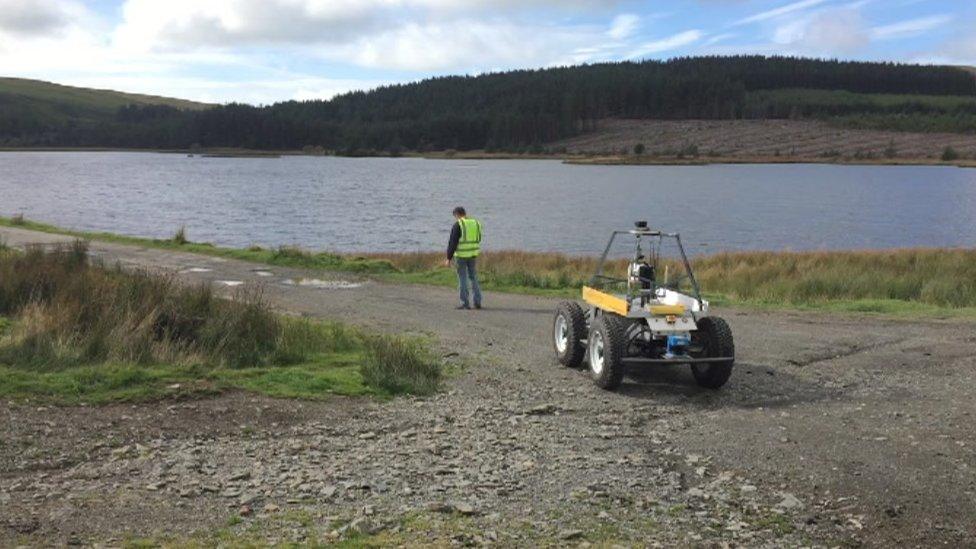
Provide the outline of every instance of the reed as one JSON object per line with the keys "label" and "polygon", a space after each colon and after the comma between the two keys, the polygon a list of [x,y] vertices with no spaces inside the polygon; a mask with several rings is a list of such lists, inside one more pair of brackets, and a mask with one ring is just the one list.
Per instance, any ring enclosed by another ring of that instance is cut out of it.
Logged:
{"label": "reed", "polygon": [[172,238],[173,243],[177,245],[184,245],[190,242],[187,236],[186,225],[181,225],[174,234]]}
{"label": "reed", "polygon": [[[694,258],[692,262],[695,273],[704,291],[712,295],[720,295],[731,300],[799,305],[851,300],[894,300],[919,303],[948,308],[976,307],[976,249],[917,248],[875,251],[749,252],[732,252]],[[536,253],[517,251],[485,252],[479,263],[480,275],[487,285],[501,289],[524,288],[548,290],[577,289],[586,283],[596,267],[596,258],[550,253]],[[371,259],[387,261],[403,274],[418,275],[450,277],[450,273],[438,267],[443,257],[436,253],[401,253],[397,254],[370,254]],[[606,267],[607,272],[624,276],[627,260],[612,260]]]}
{"label": "reed", "polygon": [[[856,300],[880,300],[948,309],[976,308],[976,249],[912,248],[889,250],[786,252],[731,252],[693,258],[696,274],[705,293],[735,302],[759,302],[771,305],[807,305],[842,304]],[[193,243],[176,246],[171,240],[151,240],[108,234],[77,233],[29,221],[21,220],[32,230],[169,249],[173,247],[196,253],[292,267],[384,275],[393,280],[444,285],[453,283],[453,272],[441,266],[443,255],[438,252],[347,254],[306,251],[296,247],[233,249]],[[568,294],[584,285],[596,268],[596,257],[508,250],[485,251],[479,263],[479,274],[485,288],[505,291]],[[613,260],[607,267],[608,272],[624,274],[626,266],[625,260]],[[13,220],[0,218],[0,225],[13,225]]]}
{"label": "reed", "polygon": [[887,251],[811,252],[775,253],[771,252],[727,253],[702,258],[695,261],[696,272],[704,285],[711,291],[721,293],[734,299],[799,304],[846,300],[894,300],[920,303],[949,308],[976,307],[976,249],[901,249]]}

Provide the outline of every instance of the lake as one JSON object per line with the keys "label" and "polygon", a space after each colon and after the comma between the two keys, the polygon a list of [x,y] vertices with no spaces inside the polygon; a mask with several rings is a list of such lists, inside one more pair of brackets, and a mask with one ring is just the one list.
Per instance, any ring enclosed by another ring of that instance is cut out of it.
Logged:
{"label": "lake", "polygon": [[454,205],[463,205],[485,225],[485,247],[588,254],[600,253],[611,229],[631,227],[634,220],[647,219],[653,227],[681,233],[692,254],[727,250],[843,249],[976,245],[976,170],[954,168],[811,165],[575,166],[544,160],[447,160],[313,157],[253,158],[209,158],[172,154],[107,152],[0,152],[0,216],[23,213],[27,218],[69,228],[165,238],[185,224],[190,240],[228,246],[297,244],[309,249],[343,251],[396,251],[437,250],[445,247]]}

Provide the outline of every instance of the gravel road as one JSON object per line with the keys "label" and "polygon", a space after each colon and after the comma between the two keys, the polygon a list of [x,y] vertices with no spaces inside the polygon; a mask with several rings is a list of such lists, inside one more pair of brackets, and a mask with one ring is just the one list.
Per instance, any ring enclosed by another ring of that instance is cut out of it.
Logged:
{"label": "gravel road", "polygon": [[[96,242],[91,252],[111,262],[177,271],[188,280],[206,280],[229,290],[239,282],[260,284],[281,310],[395,331],[431,334],[445,360],[458,366],[445,392],[427,399],[402,398],[388,402],[340,397],[321,402],[272,399],[239,392],[199,400],[68,408],[0,401],[0,544],[121,544],[134,539],[202,543],[334,541],[368,533],[387,543],[451,545],[824,546],[976,546],[976,435],[973,430],[976,335],[973,323],[736,309],[715,311],[732,324],[739,361],[730,383],[720,391],[700,390],[684,368],[635,371],[617,393],[593,387],[585,372],[562,368],[553,360],[549,330],[555,300],[488,293],[484,311],[455,311],[451,289],[390,284],[187,254]],[[0,236],[12,245],[61,241],[62,237],[0,227]]]}

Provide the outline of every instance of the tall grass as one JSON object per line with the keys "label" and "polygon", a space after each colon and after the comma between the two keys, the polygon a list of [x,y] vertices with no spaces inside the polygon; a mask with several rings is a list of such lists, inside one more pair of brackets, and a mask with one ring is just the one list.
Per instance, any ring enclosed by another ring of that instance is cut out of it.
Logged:
{"label": "tall grass", "polygon": [[[750,252],[723,253],[692,259],[693,269],[705,293],[722,295],[733,300],[800,305],[850,300],[878,299],[914,302],[950,308],[976,307],[976,249],[899,249],[884,251]],[[502,289],[515,287],[548,290],[581,288],[596,269],[597,258],[570,256],[561,254],[502,251],[484,254],[479,264],[480,275],[486,283]],[[387,260],[402,273],[435,276],[442,257],[435,253],[405,253],[401,254],[377,254],[370,257]],[[607,273],[622,276],[626,270],[626,260],[612,260],[606,267]],[[681,269],[679,264],[671,263],[671,273]],[[444,277],[449,281],[452,275],[441,268]]]}
{"label": "tall grass", "polygon": [[172,239],[174,244],[180,245],[184,245],[190,242],[187,236],[186,225],[181,225],[174,234]]}
{"label": "tall grass", "polygon": [[437,388],[442,366],[428,354],[422,344],[386,336],[370,336],[339,323],[322,323],[276,315],[258,288],[244,287],[230,300],[217,297],[208,285],[185,286],[169,275],[105,266],[89,259],[85,242],[77,241],[72,245],[27,248],[24,253],[0,250],[0,370],[19,379],[17,386],[0,387],[0,394],[40,393],[59,395],[98,391],[126,395],[154,393],[149,385],[159,386],[163,377],[192,375],[283,396],[315,396],[315,387],[352,394],[413,392],[427,394]]}
{"label": "tall grass", "polygon": [[941,156],[941,160],[946,161],[953,161],[959,159],[959,154],[952,146],[946,146]]}
{"label": "tall grass", "polygon": [[46,249],[31,246],[24,254],[7,254],[0,263],[0,314],[18,318],[14,333],[0,350],[0,360],[8,364],[59,367],[108,361],[142,364],[166,362],[186,363],[201,362],[232,367],[269,365],[280,360],[279,349],[284,330],[281,321],[268,307],[259,291],[244,289],[231,301],[216,298],[208,286],[182,286],[172,277],[141,271],[123,271],[120,267],[108,268],[89,263],[85,244],[79,241],[71,245]]}
{"label": "tall grass", "polygon": [[949,308],[976,307],[976,249],[903,249],[885,251],[775,253],[771,252],[725,253],[699,259],[694,262],[696,273],[705,288],[735,299],[800,304],[848,300],[875,299],[915,302]]}
{"label": "tall grass", "polygon": [[441,381],[441,370],[438,362],[432,359],[419,342],[397,337],[372,337],[367,339],[363,365],[361,372],[365,382],[369,385],[391,393],[431,394],[437,390]]}
{"label": "tall grass", "polygon": [[[704,292],[737,300],[793,305],[819,304],[857,300],[893,300],[949,308],[976,307],[976,271],[976,249],[955,249],[920,248],[879,251],[758,252],[724,253],[696,258],[692,261]],[[240,250],[190,243],[179,248],[198,253],[292,267],[389,275],[395,280],[439,284],[453,284],[454,272],[440,266],[444,256],[435,252],[344,254],[306,251],[296,247],[281,247],[271,250],[256,247]],[[596,257],[516,251],[489,251],[479,260],[479,276],[486,287],[499,290],[564,293],[579,288],[588,281],[596,266]],[[67,232],[79,236],[167,248],[174,246],[171,240],[157,241],[105,234],[85,235]],[[625,260],[613,260],[606,268],[608,273],[624,274],[626,266]],[[30,229],[65,234],[62,229],[25,221]],[[0,217],[0,224],[12,222]]]}

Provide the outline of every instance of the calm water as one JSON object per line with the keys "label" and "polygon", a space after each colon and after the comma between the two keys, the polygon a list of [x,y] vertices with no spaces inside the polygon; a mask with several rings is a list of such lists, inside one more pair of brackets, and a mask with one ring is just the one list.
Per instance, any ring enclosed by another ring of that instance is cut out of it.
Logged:
{"label": "calm water", "polygon": [[568,166],[556,161],[491,161],[293,157],[277,159],[222,159],[146,153],[0,153],[0,216],[22,212],[31,219],[77,229],[115,232],[150,237],[168,237],[184,223],[191,239],[230,246],[299,244],[306,248],[345,251],[441,249],[446,243],[453,205],[462,204],[485,224],[486,247],[598,254],[612,228],[628,228],[635,219],[648,219],[654,227],[681,232],[693,253],[749,249],[832,249],[976,245],[976,170],[935,167],[872,167],[800,165],[755,165],[683,167],[626,167]]}

